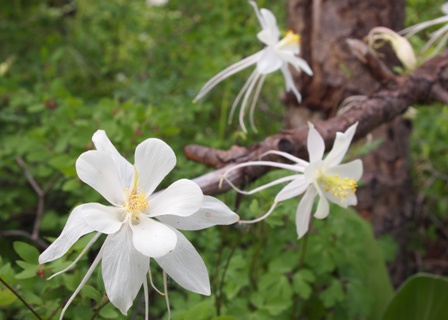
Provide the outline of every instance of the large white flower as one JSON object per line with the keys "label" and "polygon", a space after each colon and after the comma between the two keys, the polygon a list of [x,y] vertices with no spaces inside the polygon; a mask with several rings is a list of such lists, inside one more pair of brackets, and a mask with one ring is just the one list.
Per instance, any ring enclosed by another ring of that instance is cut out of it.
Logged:
{"label": "large white flower", "polygon": [[435,25],[444,23],[445,25],[430,34],[430,38],[421,51],[424,52],[431,46],[438,41],[439,41],[434,51],[436,53],[441,50],[446,43],[448,39],[448,1],[441,6],[441,10],[444,16],[434,19],[427,21],[422,22],[402,30],[400,33],[405,35],[408,38],[423,30]]}
{"label": "large white flower", "polygon": [[131,164],[121,156],[103,131],[99,129],[92,138],[97,150],[87,151],[77,159],[76,168],[79,178],[100,193],[112,206],[107,206],[97,203],[82,204],[74,208],[60,236],[39,256],[39,262],[44,263],[60,258],[82,236],[95,231],[97,235],[93,238],[77,259],[66,269],[56,274],[60,274],[73,266],[102,233],[108,235],[101,249],[81,283],[68,301],[61,314],[61,319],[68,306],[86,282],[97,265],[102,259],[102,276],[109,300],[125,315],[143,284],[146,306],[148,298],[146,275],[148,275],[150,258],[154,258],[167,274],[183,287],[191,291],[210,296],[210,286],[207,269],[202,259],[189,241],[177,229],[197,230],[219,224],[229,224],[237,221],[239,217],[217,199],[210,197],[204,197],[198,185],[192,181],[184,179],[175,182],[162,192],[152,194],[162,180],[175,166],[176,158],[172,149],[160,139],[148,139],[138,145],[135,152],[135,165]]}
{"label": "large white flower", "polygon": [[[230,183],[237,191],[246,194],[251,194],[281,183],[289,182],[276,196],[273,204],[267,213],[257,219],[249,221],[240,221],[240,223],[254,223],[262,220],[270,215],[279,202],[304,194],[299,203],[296,214],[296,226],[299,239],[308,231],[311,213],[315,197],[319,197],[317,208],[314,216],[319,219],[325,219],[329,213],[329,201],[344,207],[357,204],[356,192],[357,182],[361,177],[363,171],[361,159],[344,164],[340,164],[348,149],[357,127],[357,123],[348,128],[345,133],[338,132],[332,149],[327,156],[322,160],[325,148],[323,139],[310,122],[307,142],[309,157],[309,162],[303,160],[284,152],[272,151],[266,153],[279,155],[293,162],[293,164],[287,164],[268,161],[256,161],[244,163],[234,166],[224,174],[223,179]],[[255,165],[276,167],[293,171],[293,175],[281,178],[259,187],[251,191],[244,191],[235,187],[226,177],[229,172],[242,167]]]}
{"label": "large white flower", "polygon": [[298,71],[302,70],[306,73],[311,76],[312,72],[307,62],[299,57],[300,49],[300,37],[291,31],[287,32],[286,36],[280,40],[280,32],[275,17],[271,11],[263,8],[259,10],[255,2],[251,1],[249,3],[253,6],[262,29],[257,35],[258,39],[267,46],[260,51],[247,57],[223,70],[212,78],[205,84],[196,97],[195,101],[199,100],[221,81],[230,76],[256,63],[256,67],[236,98],[232,106],[229,119],[231,119],[239,102],[243,98],[239,115],[239,119],[240,125],[243,131],[248,132],[243,120],[246,110],[247,105],[250,101],[250,122],[254,131],[256,131],[253,118],[254,108],[264,81],[267,74],[274,72],[280,69],[284,75],[287,91],[292,90],[298,101],[301,101],[301,96],[294,83],[288,64],[290,64]]}

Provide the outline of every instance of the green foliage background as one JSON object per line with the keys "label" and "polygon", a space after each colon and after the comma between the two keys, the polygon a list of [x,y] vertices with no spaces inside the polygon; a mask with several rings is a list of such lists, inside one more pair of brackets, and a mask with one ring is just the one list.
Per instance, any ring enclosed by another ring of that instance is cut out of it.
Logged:
{"label": "green foliage background", "polygon": [[[72,262],[90,238],[84,237],[63,258],[44,266],[38,265],[37,258],[42,248],[16,231],[32,232],[38,199],[17,162],[19,157],[45,194],[45,207],[39,235],[48,243],[59,235],[72,208],[80,203],[105,201],[77,178],[74,163],[81,153],[92,148],[91,137],[96,130],[103,129],[123,155],[132,162],[135,145],[149,137],[160,137],[173,148],[178,157],[178,165],[163,183],[162,188],[179,178],[193,178],[207,171],[203,166],[186,160],[182,152],[185,145],[193,143],[228,149],[233,143],[248,145],[281,128],[283,108],[278,98],[284,84],[280,74],[270,75],[262,91],[261,104],[270,107],[256,109],[259,134],[242,135],[235,122],[227,126],[227,116],[232,102],[250,72],[242,72],[223,82],[197,104],[192,103],[194,96],[209,78],[229,65],[261,48],[255,35],[260,28],[251,7],[243,0],[212,1],[172,0],[164,7],[148,7],[144,0],[100,0],[94,1],[18,0],[0,2],[0,63],[9,63],[8,70],[0,74],[0,219],[2,234],[0,241],[0,277],[15,289],[44,319],[57,318],[63,306],[77,286],[99,249],[100,243],[70,271],[49,281],[44,279]],[[384,262],[394,260],[394,243],[389,238],[375,239],[369,224],[352,211],[334,207],[328,220],[314,222],[308,237],[297,241],[294,218],[297,201],[290,200],[282,204],[267,221],[249,227],[227,226],[186,234],[208,265],[212,287],[212,297],[199,296],[170,283],[170,295],[173,319],[378,319],[393,293]],[[422,195],[426,200],[422,213],[441,223],[447,219],[447,145],[448,109],[445,105],[420,109],[416,120],[412,147],[415,177]],[[107,304],[99,269],[82,290],[66,313],[68,319],[125,319],[113,305]],[[33,316],[10,291],[0,284],[0,319],[29,319]],[[267,210],[277,190],[273,189],[245,199],[237,212],[244,218],[254,217]],[[438,16],[438,7],[431,1],[409,1],[408,24]],[[441,227],[436,223],[419,229],[414,240],[416,249],[423,250],[427,237],[437,238]],[[165,299],[152,292],[150,298],[151,320],[166,317]],[[275,13],[280,25],[284,25],[286,4],[282,2],[258,1],[259,7],[267,7]],[[139,295],[129,313],[130,317],[141,318],[144,311],[143,297]],[[161,287],[161,272],[154,263],[152,267],[157,287]],[[235,200],[234,191],[220,197],[231,207]],[[278,177],[282,172],[272,172],[258,183]],[[413,41],[416,46],[424,45],[425,34]]]}

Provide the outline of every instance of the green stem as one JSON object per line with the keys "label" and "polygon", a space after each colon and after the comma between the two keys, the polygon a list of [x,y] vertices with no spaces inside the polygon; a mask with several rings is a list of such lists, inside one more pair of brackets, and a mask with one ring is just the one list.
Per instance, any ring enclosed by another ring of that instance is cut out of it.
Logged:
{"label": "green stem", "polygon": [[241,242],[244,234],[241,232],[238,238],[232,247],[230,252],[225,263],[220,281],[218,286],[217,293],[216,301],[215,305],[217,314],[219,316],[221,312],[222,297],[223,293],[222,294],[225,277],[231,260],[231,259],[237,248]]}
{"label": "green stem", "polygon": [[91,320],[95,319],[99,314],[99,313],[102,309],[103,308],[109,303],[109,300],[107,296],[106,296],[102,303],[96,308],[95,312],[91,318]]}
{"label": "green stem", "polygon": [[6,287],[8,289],[26,306],[35,316],[37,319],[42,320],[42,319],[28,303],[11,287],[0,277],[0,282],[2,282]]}
{"label": "green stem", "polygon": [[304,260],[307,246],[308,238],[308,233],[304,236],[303,243],[301,250],[301,255],[299,263],[299,268],[298,266],[299,271],[303,266],[304,264]]}

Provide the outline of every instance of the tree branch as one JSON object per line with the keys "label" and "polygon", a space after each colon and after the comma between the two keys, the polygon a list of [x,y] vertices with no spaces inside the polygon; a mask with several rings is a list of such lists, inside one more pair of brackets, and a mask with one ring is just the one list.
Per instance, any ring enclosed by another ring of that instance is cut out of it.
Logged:
{"label": "tree branch", "polygon": [[[382,88],[368,98],[341,115],[315,124],[316,128],[324,139],[327,150],[331,149],[337,132],[343,132],[355,122],[359,122],[354,140],[360,139],[382,124],[390,121],[407,110],[409,106],[418,103],[422,104],[437,101],[445,102],[448,94],[448,49],[446,51],[430,60],[407,76],[398,76],[384,83]],[[187,145],[184,151],[187,158],[218,168],[217,170],[198,177],[194,181],[199,184],[205,194],[215,195],[223,193],[231,188],[226,182],[219,188],[220,179],[225,172],[237,163],[259,160],[261,155],[270,150],[284,151],[303,159],[308,159],[306,141],[308,130],[307,126],[296,129],[284,131],[268,137],[262,141],[246,148],[233,146],[227,151],[215,149],[197,145]],[[271,168],[258,166],[235,169],[226,177],[236,185],[253,181],[268,172]],[[270,155],[263,160],[279,161],[278,157]]]}
{"label": "tree branch", "polygon": [[16,157],[16,161],[21,168],[30,185],[31,185],[33,189],[36,193],[38,197],[38,203],[35,220],[34,222],[33,231],[31,235],[31,239],[35,241],[39,239],[39,229],[42,217],[44,211],[45,197],[45,192],[43,191],[35,180],[30,172],[26,166],[22,158],[20,157]]}

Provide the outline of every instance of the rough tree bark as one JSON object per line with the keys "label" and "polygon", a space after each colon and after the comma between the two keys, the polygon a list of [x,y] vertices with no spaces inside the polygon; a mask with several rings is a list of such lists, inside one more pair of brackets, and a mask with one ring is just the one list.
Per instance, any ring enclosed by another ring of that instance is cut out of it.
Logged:
{"label": "rough tree bark", "polygon": [[[334,116],[340,103],[347,97],[355,95],[370,95],[381,88],[381,79],[376,79],[354,55],[348,47],[347,38],[361,39],[367,35],[371,29],[377,26],[384,26],[397,31],[403,28],[405,1],[375,0],[362,1],[354,0],[289,0],[288,5],[288,25],[301,34],[303,39],[302,56],[309,62],[314,73],[313,77],[302,76],[299,82],[304,100],[299,106],[291,96],[285,100],[287,107],[287,127],[292,128],[303,125],[311,118],[321,117],[326,118]],[[407,238],[406,233],[407,220],[412,216],[413,202],[408,154],[408,148],[410,133],[410,124],[403,120],[397,119],[375,130],[372,134],[373,138],[383,140],[382,145],[363,159],[365,172],[362,180],[365,184],[358,192],[359,204],[358,208],[364,217],[372,221],[376,235],[388,233],[393,235],[398,244],[397,258],[389,267],[394,284],[398,286],[411,272],[406,255]],[[389,60],[391,64],[397,62]]]}
{"label": "rough tree bark", "polygon": [[[359,122],[355,140],[372,133],[374,139],[382,139],[383,144],[364,158],[364,175],[362,179],[366,185],[358,190],[359,205],[356,209],[367,219],[371,220],[377,235],[388,233],[393,235],[399,246],[397,258],[389,267],[394,284],[398,285],[413,271],[408,265],[406,223],[412,216],[413,201],[408,156],[409,137],[411,130],[411,123],[398,117],[413,103],[427,103],[433,100],[447,102],[448,55],[447,51],[428,62],[407,76],[396,75],[360,41],[347,39],[363,39],[374,26],[385,26],[398,31],[403,27],[405,0],[288,0],[288,27],[302,35],[302,56],[309,62],[314,73],[313,77],[295,75],[303,98],[302,104],[297,104],[293,95],[285,93],[283,100],[287,108],[285,125],[288,129],[247,148],[234,146],[228,151],[216,150],[199,146],[186,146],[186,157],[220,169],[195,179],[206,194],[218,194],[230,189],[226,184],[218,188],[219,179],[224,172],[235,163],[257,160],[267,150],[285,151],[302,158],[307,158],[306,147],[307,121],[314,122],[318,131],[323,135],[327,148],[331,148],[336,131],[345,131],[353,122]],[[235,184],[253,181],[268,171],[267,167],[249,167],[239,170],[234,170],[229,178]],[[353,95],[367,95],[367,99],[340,116],[334,116],[342,100]],[[390,67],[399,60],[386,59]],[[269,160],[278,161],[278,157],[272,156]]]}

